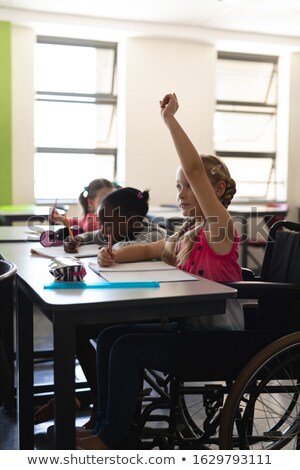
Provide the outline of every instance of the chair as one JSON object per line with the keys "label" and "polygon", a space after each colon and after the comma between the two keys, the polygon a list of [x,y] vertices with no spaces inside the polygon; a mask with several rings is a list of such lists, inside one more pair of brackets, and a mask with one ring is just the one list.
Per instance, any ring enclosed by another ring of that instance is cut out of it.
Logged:
{"label": "chair", "polygon": [[[275,202],[266,203],[266,207],[272,209],[281,211],[272,215],[264,215],[263,220],[266,226],[267,230],[269,230],[275,222],[280,221],[285,219],[287,214],[288,209],[286,204],[279,203]],[[261,262],[257,256],[255,256],[252,249],[265,250],[267,240],[263,238],[259,238],[256,232],[256,238],[250,238],[246,241],[247,245],[247,256],[253,261],[254,265],[254,269],[259,272],[261,268]]]}
{"label": "chair", "polygon": [[[187,334],[182,323],[178,329],[177,368],[170,375],[169,398],[159,399],[155,406],[145,407],[135,428],[135,449],[138,445],[166,449],[215,449],[280,449],[288,444],[300,448],[300,304],[300,224],[280,220],[274,224],[270,230],[260,277],[255,277],[251,280],[229,284],[238,289],[238,297],[242,299],[257,299],[257,311],[250,330],[242,331],[201,331]],[[150,442],[148,433],[143,436],[143,430],[147,422],[155,420],[155,415],[162,415],[162,410],[168,410],[165,428],[152,431]],[[191,359],[187,364],[179,352],[184,350]]]}
{"label": "chair", "polygon": [[13,317],[11,313],[13,310],[13,297],[14,281],[17,268],[15,264],[7,260],[0,259],[0,294],[1,304],[0,327],[0,401],[6,410],[12,409],[13,405],[13,399],[14,395],[13,390],[14,364]]}

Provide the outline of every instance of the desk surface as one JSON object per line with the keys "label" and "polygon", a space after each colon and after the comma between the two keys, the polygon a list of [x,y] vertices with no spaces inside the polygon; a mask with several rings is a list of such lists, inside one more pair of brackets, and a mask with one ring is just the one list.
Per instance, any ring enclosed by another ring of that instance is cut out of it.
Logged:
{"label": "desk surface", "polygon": [[4,226],[0,226],[0,243],[7,242],[9,243],[14,242],[30,242],[39,241],[40,235],[43,231],[50,230],[48,229],[57,231],[59,229],[65,227],[62,225],[49,226],[47,222],[47,224],[31,224],[30,228],[26,225]]}
{"label": "desk surface", "polygon": [[[251,217],[268,215],[277,214],[286,214],[288,210],[288,203],[278,203],[278,205],[260,204],[248,204],[236,204],[232,203],[228,209],[231,214],[240,216]],[[174,217],[182,217],[182,214],[179,208],[175,206],[174,207],[160,206],[150,206],[148,214],[151,218],[162,218],[166,219]]]}
{"label": "desk surface", "polygon": [[[147,300],[152,303],[161,303],[165,299],[170,302],[169,296],[173,297],[173,303],[195,298],[200,295],[202,299],[209,298],[213,295],[216,298],[231,297],[235,297],[235,291],[221,284],[217,283],[201,278],[197,281],[193,282],[176,282],[176,290],[174,283],[161,283],[160,288],[141,289],[141,288],[99,290],[95,289],[45,290],[43,285],[54,280],[48,269],[50,261],[49,259],[30,254],[30,248],[35,244],[27,243],[1,243],[0,248],[2,254],[6,259],[15,263],[17,267],[17,275],[31,287],[38,296],[41,307],[43,306],[45,310],[56,308],[61,311],[71,306],[75,310],[81,310],[83,307],[91,309],[105,310],[109,304],[119,302],[128,303]],[[86,263],[87,274],[85,280],[91,282],[95,282],[99,281],[99,277],[88,267],[88,263],[91,259],[87,258],[82,260]]]}
{"label": "desk surface", "polygon": [[[32,204],[34,205],[4,205],[0,206],[0,215],[4,220],[5,225],[11,225],[15,221],[26,221],[32,217],[37,219],[41,222],[43,222],[43,219],[48,219],[53,209],[53,206],[48,206],[38,205]],[[60,206],[56,209],[63,214],[69,209],[69,206]]]}
{"label": "desk surface", "polygon": [[[2,243],[1,248],[2,254],[17,265],[17,343],[18,399],[19,445],[20,449],[32,449],[34,444],[33,433],[33,305],[37,305],[52,320],[54,344],[54,387],[56,403],[55,410],[55,449],[75,449],[75,430],[74,389],[75,341],[76,327],[83,324],[100,323],[141,322],[151,320],[159,321],[195,315],[224,314],[226,298],[236,297],[236,290],[202,278],[194,282],[161,283],[160,288],[98,290],[83,289],[69,290],[44,290],[43,284],[53,278],[48,271],[49,260],[29,254],[31,243]],[[88,269],[87,280],[97,280],[97,275]]]}
{"label": "desk surface", "polygon": [[[31,204],[27,204],[29,205],[1,205],[0,208],[0,215],[10,216],[27,215],[27,216],[34,215],[43,215],[51,213],[53,206],[47,206]],[[60,205],[59,209],[66,210],[70,207],[68,206],[61,207]]]}

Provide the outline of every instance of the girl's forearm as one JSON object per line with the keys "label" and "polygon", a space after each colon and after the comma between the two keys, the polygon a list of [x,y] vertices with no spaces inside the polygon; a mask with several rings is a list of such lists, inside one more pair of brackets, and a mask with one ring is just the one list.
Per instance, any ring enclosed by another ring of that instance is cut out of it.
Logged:
{"label": "girl's forearm", "polygon": [[181,126],[173,115],[169,115],[165,122],[171,134],[178,155],[184,172],[187,176],[195,171],[200,171],[201,169],[205,172],[204,166],[200,157],[199,159],[199,154],[189,138]]}
{"label": "girl's forearm", "polygon": [[160,240],[159,242],[147,243],[139,243],[132,245],[122,247],[116,250],[114,260],[116,263],[129,262],[140,261],[154,259],[160,259],[162,255],[164,244],[164,240]]}

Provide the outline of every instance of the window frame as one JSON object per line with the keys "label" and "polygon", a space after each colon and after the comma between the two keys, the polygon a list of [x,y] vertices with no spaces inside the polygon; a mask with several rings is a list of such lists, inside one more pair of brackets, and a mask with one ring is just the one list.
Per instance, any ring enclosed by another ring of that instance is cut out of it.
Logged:
{"label": "window frame", "polygon": [[[216,99],[215,113],[219,112],[244,113],[255,113],[254,108],[266,108],[264,112],[258,114],[270,114],[275,116],[275,131],[277,135],[278,84],[276,90],[276,104],[271,104],[258,102],[231,100],[220,100]],[[246,53],[242,53],[223,51],[217,51],[217,60],[226,60],[270,63],[274,65],[273,71],[270,77],[269,90],[271,85],[272,79],[275,72],[277,75],[277,85],[278,83],[278,70],[279,56]],[[266,158],[272,160],[271,165],[270,177],[272,176],[272,172],[274,172],[275,198],[276,198],[276,183],[277,179],[276,175],[277,139],[275,134],[275,152],[241,151],[216,150],[216,154],[222,158],[230,157],[233,158],[253,158],[257,159]],[[267,196],[270,182],[270,178],[266,182],[266,193],[264,198],[259,198],[260,201],[265,202],[269,200]],[[239,199],[246,199],[250,201],[256,201],[257,197],[246,196]],[[232,106],[231,110],[226,111],[226,109],[218,109],[219,106]],[[242,111],[243,106],[249,110]],[[238,107],[240,109],[234,110],[234,106]],[[253,107],[253,112],[248,109]]]}
{"label": "window frame", "polygon": [[[46,44],[66,46],[91,47],[101,49],[112,49],[114,52],[114,61],[112,75],[112,80],[110,93],[95,93],[91,94],[85,93],[75,93],[46,91],[40,90],[35,90],[35,101],[43,101],[77,103],[109,104],[115,106],[115,110],[112,114],[112,118],[117,111],[118,96],[114,92],[117,66],[118,48],[118,44],[114,42],[59,37],[45,36],[38,35],[36,39],[36,44]],[[114,180],[117,173],[117,159],[118,151],[116,142],[116,147],[77,148],[65,147],[45,147],[35,146],[35,153],[71,154],[110,155],[114,157]],[[58,198],[58,202],[63,203],[74,203],[78,202],[77,198],[72,199]],[[48,203],[53,201],[46,198],[36,198],[36,203]],[[71,98],[66,100],[58,98],[63,96]],[[110,129],[112,124],[112,119],[110,125]]]}

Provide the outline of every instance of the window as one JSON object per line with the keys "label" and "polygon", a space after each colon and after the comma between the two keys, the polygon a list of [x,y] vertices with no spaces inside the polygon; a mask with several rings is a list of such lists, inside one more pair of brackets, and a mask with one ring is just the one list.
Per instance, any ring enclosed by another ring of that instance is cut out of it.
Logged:
{"label": "window", "polygon": [[228,165],[233,177],[237,182],[237,192],[236,197],[242,198],[267,200],[276,199],[276,185],[280,183],[276,170],[276,124],[277,102],[277,57],[219,52],[217,64],[217,97],[214,127],[214,135],[215,151]]}
{"label": "window", "polygon": [[38,37],[35,52],[35,91],[36,95],[34,129],[36,151],[34,164],[35,194],[36,201],[44,202],[48,200],[74,201],[86,185],[95,178],[106,178],[113,181],[116,173],[117,156],[116,133],[116,108],[117,104],[116,81],[117,44],[60,38]]}

